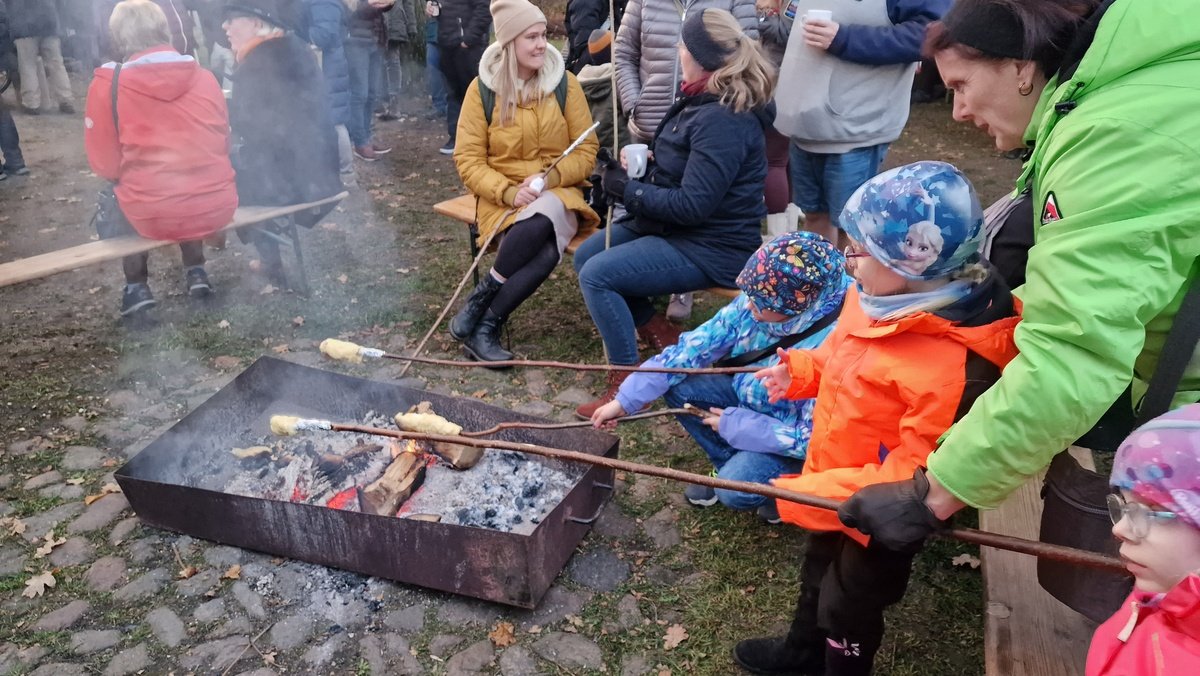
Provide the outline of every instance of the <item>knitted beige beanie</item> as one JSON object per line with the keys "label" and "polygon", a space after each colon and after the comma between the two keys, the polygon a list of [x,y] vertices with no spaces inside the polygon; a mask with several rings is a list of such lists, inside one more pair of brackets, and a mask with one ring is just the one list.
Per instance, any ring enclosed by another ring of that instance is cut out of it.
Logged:
{"label": "knitted beige beanie", "polygon": [[497,42],[502,45],[510,42],[522,34],[525,30],[538,23],[546,23],[546,17],[540,9],[527,0],[491,0],[490,11],[493,18]]}

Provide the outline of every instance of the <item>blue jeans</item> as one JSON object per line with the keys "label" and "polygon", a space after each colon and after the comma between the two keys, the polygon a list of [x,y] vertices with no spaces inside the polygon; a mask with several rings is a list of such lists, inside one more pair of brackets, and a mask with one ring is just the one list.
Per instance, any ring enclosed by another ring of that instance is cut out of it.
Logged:
{"label": "blue jeans", "polygon": [[[718,478],[764,484],[783,474],[800,472],[804,461],[773,454],[739,450],[732,447],[716,432],[703,423],[698,416],[676,416],[680,423],[706,453],[716,469]],[[663,398],[672,407],[682,407],[685,402],[706,410],[713,407],[722,408],[740,406],[733,388],[733,376],[715,375],[698,375],[689,377],[669,389]],[[722,504],[732,509],[745,510],[755,509],[769,500],[763,496],[724,489],[716,489],[716,495]]]}
{"label": "blue jeans", "polygon": [[0,174],[3,170],[14,171],[24,168],[25,164],[19,144],[19,136],[18,131],[10,111],[0,103],[0,154],[3,158],[3,162],[0,166]]}
{"label": "blue jeans", "polygon": [[857,188],[877,174],[889,147],[887,143],[857,149],[841,154],[808,153],[792,142],[789,157],[789,168],[792,184],[792,200],[805,214],[814,213],[829,214],[834,224],[838,227],[838,218],[845,204]]}
{"label": "blue jeans", "polygon": [[612,249],[605,250],[605,234],[602,230],[588,238],[574,254],[574,263],[584,300],[606,348],[609,362],[613,364],[630,365],[638,363],[636,328],[649,321],[655,311],[650,297],[700,290],[717,285],[705,273],[664,239],[656,236],[640,236],[617,222],[609,226],[612,230]]}
{"label": "blue jeans", "polygon": [[447,90],[445,80],[439,66],[440,52],[436,44],[432,42],[426,42],[426,73],[429,93],[433,107],[440,115],[445,115],[447,111]]}
{"label": "blue jeans", "polygon": [[350,80],[350,113],[347,125],[352,145],[358,147],[371,145],[374,106],[382,93],[383,71],[383,49],[375,39],[348,38],[344,45]]}

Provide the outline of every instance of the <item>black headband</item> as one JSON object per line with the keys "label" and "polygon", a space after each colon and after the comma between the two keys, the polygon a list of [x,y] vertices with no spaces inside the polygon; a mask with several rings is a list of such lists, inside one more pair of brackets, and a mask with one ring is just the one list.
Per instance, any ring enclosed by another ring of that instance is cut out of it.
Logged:
{"label": "black headband", "polygon": [[695,61],[705,70],[710,72],[715,71],[725,65],[725,60],[734,50],[721,47],[710,35],[704,25],[703,20],[704,10],[686,20],[682,27],[681,35],[684,45]]}
{"label": "black headband", "polygon": [[955,42],[978,50],[988,56],[1026,60],[1032,58],[1026,48],[1024,27],[1016,15],[1006,7],[995,3],[981,2],[957,5],[942,19],[948,35]]}

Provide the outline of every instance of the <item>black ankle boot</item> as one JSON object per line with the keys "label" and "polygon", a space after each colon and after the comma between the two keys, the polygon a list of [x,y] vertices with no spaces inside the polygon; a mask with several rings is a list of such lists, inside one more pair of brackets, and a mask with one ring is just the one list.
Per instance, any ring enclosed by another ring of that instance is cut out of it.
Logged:
{"label": "black ankle boot", "polygon": [[781,636],[768,638],[746,639],[736,644],[733,650],[733,659],[740,667],[753,674],[781,676],[821,676],[824,672],[825,643],[799,644]]}
{"label": "black ankle boot", "polygon": [[449,326],[450,333],[456,340],[465,341],[469,339],[484,313],[503,284],[495,279],[489,271],[472,291],[461,309],[452,319]]}
{"label": "black ankle boot", "polygon": [[481,361],[498,361],[509,360],[513,358],[513,354],[502,347],[499,341],[500,330],[506,318],[497,316],[489,308],[483,315],[468,338],[464,342],[464,348],[471,358]]}

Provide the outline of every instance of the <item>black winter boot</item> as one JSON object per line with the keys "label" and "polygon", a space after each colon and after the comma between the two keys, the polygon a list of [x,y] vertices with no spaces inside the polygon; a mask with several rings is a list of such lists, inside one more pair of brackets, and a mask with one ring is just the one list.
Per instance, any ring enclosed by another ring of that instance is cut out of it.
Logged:
{"label": "black winter boot", "polygon": [[500,361],[512,359],[514,355],[501,346],[499,340],[500,330],[506,318],[497,316],[489,309],[484,312],[482,319],[478,321],[469,337],[464,342],[464,348],[468,355],[477,361]]}
{"label": "black winter boot", "polygon": [[452,319],[449,326],[450,333],[457,341],[464,342],[471,338],[476,326],[493,299],[502,287],[503,283],[496,280],[489,272],[485,274],[483,278],[468,296],[462,308]]}
{"label": "black winter boot", "polygon": [[753,674],[781,676],[820,676],[824,674],[825,654],[824,640],[816,641],[807,644],[797,643],[785,636],[764,638],[746,639],[736,644],[733,650],[733,659],[740,667]]}

